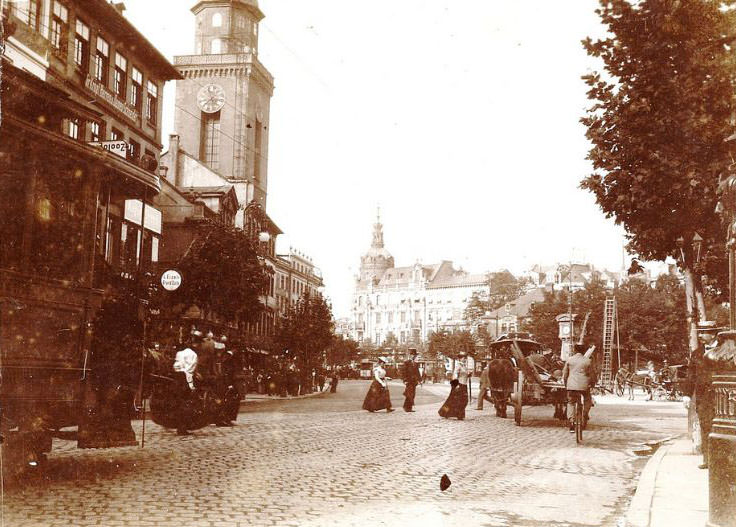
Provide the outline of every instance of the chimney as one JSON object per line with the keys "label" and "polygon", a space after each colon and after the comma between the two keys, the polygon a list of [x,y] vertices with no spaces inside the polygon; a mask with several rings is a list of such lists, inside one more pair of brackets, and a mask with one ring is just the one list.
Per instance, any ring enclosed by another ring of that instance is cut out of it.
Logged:
{"label": "chimney", "polygon": [[169,181],[172,181],[177,188],[181,188],[183,185],[183,180],[179,165],[179,142],[180,138],[178,134],[172,133],[169,137],[169,152],[170,164],[168,176]]}
{"label": "chimney", "polygon": [[122,15],[126,9],[124,2],[112,2],[113,7]]}

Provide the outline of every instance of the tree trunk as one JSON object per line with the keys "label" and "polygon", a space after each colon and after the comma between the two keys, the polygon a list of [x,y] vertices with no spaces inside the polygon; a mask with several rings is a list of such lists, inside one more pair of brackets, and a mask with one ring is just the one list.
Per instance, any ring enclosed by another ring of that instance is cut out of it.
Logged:
{"label": "tree trunk", "polygon": [[689,337],[688,340],[690,355],[695,352],[698,346],[697,331],[697,327],[698,319],[705,320],[705,310],[702,292],[702,285],[699,276],[695,275],[691,269],[687,267],[683,270],[685,281],[685,287],[687,314],[688,330]]}

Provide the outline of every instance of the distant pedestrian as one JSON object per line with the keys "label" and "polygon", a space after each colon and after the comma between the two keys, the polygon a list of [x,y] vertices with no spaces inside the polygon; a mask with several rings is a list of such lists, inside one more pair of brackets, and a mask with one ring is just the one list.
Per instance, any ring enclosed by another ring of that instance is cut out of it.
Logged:
{"label": "distant pedestrian", "polygon": [[319,392],[323,392],[325,388],[326,378],[324,369],[320,367],[318,370],[317,375],[317,383],[319,391]]}
{"label": "distant pedestrian", "polygon": [[405,398],[403,408],[405,412],[414,412],[414,402],[416,391],[416,386],[421,380],[419,369],[417,362],[417,350],[413,348],[409,348],[409,355],[403,366],[403,379],[405,386],[404,394]]}
{"label": "distant pedestrian", "polygon": [[337,367],[333,367],[331,372],[330,393],[336,393],[337,389],[337,387],[340,375],[339,376],[339,371]]}
{"label": "distant pedestrian", "polygon": [[461,381],[467,381],[467,374],[466,356],[462,352],[455,362],[452,377],[450,394],[438,412],[441,417],[446,418],[455,417],[459,420],[465,419],[465,411],[468,401],[468,392],[467,385]]}
{"label": "distant pedestrian", "polygon": [[378,362],[373,369],[373,374],[374,378],[364,400],[362,408],[371,412],[384,409],[388,412],[393,412],[391,405],[390,396],[386,380],[386,371],[384,367],[387,361],[384,357],[379,357]]}
{"label": "distant pedestrian", "polygon": [[215,420],[216,426],[234,426],[232,422],[236,420],[239,408],[240,400],[240,395],[236,387],[235,376],[235,369],[236,367],[234,353],[227,347],[227,337],[223,335],[215,345],[217,352],[217,368],[216,385],[217,413]]}
{"label": "distant pedestrian", "polygon": [[477,405],[476,409],[482,411],[484,404],[484,399],[492,403],[493,403],[493,399],[490,396],[490,387],[489,368],[489,364],[484,364],[480,375],[479,382],[479,390],[477,398]]}

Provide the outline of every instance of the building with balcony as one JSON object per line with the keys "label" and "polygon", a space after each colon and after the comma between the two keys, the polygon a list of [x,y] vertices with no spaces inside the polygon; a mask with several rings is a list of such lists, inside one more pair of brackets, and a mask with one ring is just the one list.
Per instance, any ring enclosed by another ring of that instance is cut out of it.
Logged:
{"label": "building with balcony", "polygon": [[401,344],[426,342],[432,332],[471,329],[463,319],[465,309],[474,293],[488,296],[489,286],[487,274],[472,274],[454,267],[451,261],[427,265],[418,262],[411,266],[395,267],[393,258],[384,246],[382,226],[379,218],[374,225],[372,244],[368,251],[361,259],[360,273],[356,280],[352,306],[351,337],[359,342],[366,340],[380,346],[391,333]]}
{"label": "building with balcony", "polygon": [[[130,276],[157,261],[162,229],[161,215],[151,201],[161,188],[158,171],[161,142],[162,89],[165,81],[180,78],[179,73],[123,15],[123,3],[111,4],[103,0],[12,0],[6,7],[2,81],[3,109],[0,148],[0,170],[5,197],[2,211],[20,222],[2,222],[4,240],[19,240],[21,260],[34,260],[52,275],[63,278],[94,259],[100,272],[88,273],[98,279],[111,272]],[[94,251],[82,251],[80,240],[89,235],[94,238]]]}

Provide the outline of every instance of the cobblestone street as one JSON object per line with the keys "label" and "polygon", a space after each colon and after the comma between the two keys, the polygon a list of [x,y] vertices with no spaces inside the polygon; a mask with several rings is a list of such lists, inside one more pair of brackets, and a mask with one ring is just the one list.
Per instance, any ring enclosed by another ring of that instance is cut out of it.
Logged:
{"label": "cobblestone street", "polygon": [[[448,387],[440,385],[419,387],[416,413],[401,412],[401,384],[391,386],[395,413],[358,411],[368,383],[361,381],[342,381],[337,394],[324,394],[306,399],[247,403],[234,429],[208,427],[184,438],[147,422],[145,449],[132,447],[94,451],[77,450],[59,442],[50,456],[47,475],[4,490],[4,526],[18,526],[266,526],[421,525],[425,526],[614,525],[625,509],[645,460],[630,452],[634,446],[684,432],[685,412],[681,403],[628,401],[611,396],[600,398],[581,446],[576,445],[573,435],[551,418],[551,407],[524,408],[523,426],[517,428],[512,419],[495,419],[491,404],[482,412],[469,405],[466,421],[442,420],[436,412]],[[441,493],[438,484],[443,473],[450,477],[453,486]]]}

